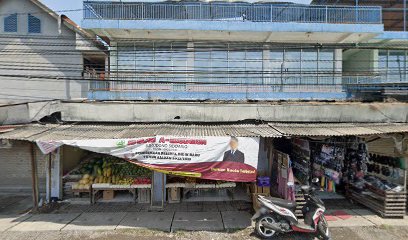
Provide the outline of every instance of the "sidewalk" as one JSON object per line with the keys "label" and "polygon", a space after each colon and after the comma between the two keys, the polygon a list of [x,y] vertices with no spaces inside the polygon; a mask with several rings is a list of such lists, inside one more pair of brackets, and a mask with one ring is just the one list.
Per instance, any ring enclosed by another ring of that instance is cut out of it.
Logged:
{"label": "sidewalk", "polygon": [[[30,198],[24,197],[2,197],[0,202],[5,206],[0,211],[0,232],[60,231],[81,231],[137,229],[148,229],[169,232],[182,230],[203,231],[231,231],[252,227],[251,214],[252,204],[244,201],[222,202],[201,202],[168,204],[161,212],[150,208],[149,204],[115,203],[97,203],[93,205],[85,204],[61,204],[45,209],[50,213],[36,214],[24,214],[25,210],[30,203]],[[408,227],[408,217],[401,219],[384,219],[372,212],[357,205],[350,204],[346,201],[336,201],[332,203],[328,202],[329,209],[326,213],[326,218],[331,228],[364,227],[370,227],[399,226]]]}
{"label": "sidewalk", "polygon": [[[93,212],[71,213],[34,214],[16,215],[0,215],[0,231],[19,231],[23,232],[32,231],[84,231],[107,230],[132,229],[149,229],[169,232],[181,230],[204,231],[228,231],[247,228],[253,226],[250,220],[251,214],[245,211],[201,212],[170,211],[168,212]],[[359,227],[382,227],[387,225],[394,226],[408,226],[408,218],[400,219],[383,219],[369,211],[364,209],[342,210],[328,211],[327,216],[330,228]]]}
{"label": "sidewalk", "polygon": [[19,216],[13,215],[0,215],[0,231],[74,231],[116,230],[117,229],[153,229],[167,232],[181,230],[204,231],[218,231],[243,229],[251,226],[250,213],[243,211],[231,211],[227,212],[122,212],[74,213],[28,214]]}

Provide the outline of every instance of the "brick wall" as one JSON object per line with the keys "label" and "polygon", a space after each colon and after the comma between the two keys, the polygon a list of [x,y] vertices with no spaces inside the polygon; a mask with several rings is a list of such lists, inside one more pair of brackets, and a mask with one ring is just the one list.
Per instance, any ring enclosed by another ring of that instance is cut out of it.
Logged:
{"label": "brick wall", "polygon": [[[0,191],[4,192],[8,191],[13,192],[31,192],[32,183],[31,174],[31,154],[30,143],[22,141],[12,141],[12,147],[4,149],[5,148],[0,148]],[[45,171],[46,157],[48,156],[42,154],[36,146],[36,154],[39,182],[39,186],[40,190],[45,190]]]}

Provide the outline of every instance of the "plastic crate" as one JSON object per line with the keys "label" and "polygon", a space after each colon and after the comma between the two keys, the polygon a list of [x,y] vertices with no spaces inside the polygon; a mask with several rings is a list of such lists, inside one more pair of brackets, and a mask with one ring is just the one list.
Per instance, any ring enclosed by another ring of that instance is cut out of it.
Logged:
{"label": "plastic crate", "polygon": [[269,187],[270,185],[270,177],[264,176],[262,177],[258,177],[257,180],[257,186],[264,187]]}

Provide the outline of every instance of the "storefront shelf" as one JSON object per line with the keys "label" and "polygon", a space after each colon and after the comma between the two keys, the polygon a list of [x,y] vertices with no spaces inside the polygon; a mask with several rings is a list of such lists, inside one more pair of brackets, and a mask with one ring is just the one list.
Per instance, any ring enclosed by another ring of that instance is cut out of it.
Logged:
{"label": "storefront shelf", "polygon": [[129,186],[132,188],[141,189],[149,189],[151,188],[151,184],[134,184]]}
{"label": "storefront shelf", "polygon": [[182,188],[186,187],[186,184],[182,183],[167,183],[166,186],[166,188]]}
{"label": "storefront shelf", "polygon": [[[385,191],[386,195],[382,196],[375,192],[370,191],[370,195],[366,194],[359,193],[353,190],[352,187],[348,187],[347,193],[348,197],[357,202],[371,209],[376,212],[383,217],[397,217],[401,218],[405,216],[406,206],[406,192],[395,192]],[[372,190],[371,188],[366,190]]]}
{"label": "storefront shelf", "polygon": [[306,203],[306,201],[303,194],[299,193],[295,194],[295,200],[297,204],[297,206],[295,212],[296,217],[301,218],[303,218],[302,209]]}

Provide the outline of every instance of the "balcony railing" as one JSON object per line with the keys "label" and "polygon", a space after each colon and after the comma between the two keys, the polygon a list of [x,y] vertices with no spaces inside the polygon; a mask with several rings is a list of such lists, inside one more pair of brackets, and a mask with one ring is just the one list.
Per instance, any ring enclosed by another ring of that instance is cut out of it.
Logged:
{"label": "balcony railing", "polygon": [[308,5],[286,4],[256,3],[224,3],[216,2],[212,3],[200,2],[158,2],[154,3],[146,2],[113,2],[91,1],[84,1],[84,19],[119,20],[184,20],[207,21],[234,21],[265,22],[287,22],[310,23],[331,23],[354,24],[382,24],[382,11],[381,7],[369,6],[330,6]]}
{"label": "balcony railing", "polygon": [[[388,80],[383,76],[286,76],[281,78],[269,78],[263,83],[256,82],[252,83],[204,82],[192,82],[187,80],[183,82],[149,81],[111,80],[104,80],[92,81],[90,85],[90,99],[97,99],[101,97],[105,100],[123,100],[148,99],[153,98],[161,100],[201,100],[205,99],[218,100],[255,100],[298,99],[345,99],[349,91],[360,90],[374,91],[389,90],[403,90],[408,92],[408,80],[404,81],[396,81]],[[106,95],[100,95],[101,91]]]}

